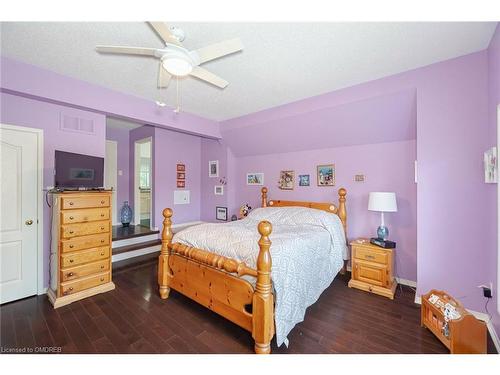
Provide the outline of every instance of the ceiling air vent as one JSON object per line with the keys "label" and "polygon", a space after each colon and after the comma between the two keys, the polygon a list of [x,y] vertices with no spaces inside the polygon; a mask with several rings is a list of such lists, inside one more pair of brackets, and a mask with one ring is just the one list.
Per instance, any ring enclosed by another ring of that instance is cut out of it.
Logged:
{"label": "ceiling air vent", "polygon": [[87,134],[95,134],[94,125],[94,121],[61,113],[60,120],[60,128],[62,131],[66,131],[82,133]]}

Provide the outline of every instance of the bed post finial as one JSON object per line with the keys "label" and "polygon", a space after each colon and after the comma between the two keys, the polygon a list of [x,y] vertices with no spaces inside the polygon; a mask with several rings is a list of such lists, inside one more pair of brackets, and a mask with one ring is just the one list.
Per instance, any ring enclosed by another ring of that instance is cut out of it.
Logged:
{"label": "bed post finial", "polygon": [[161,248],[158,265],[158,280],[160,297],[163,299],[167,299],[169,295],[170,290],[169,285],[169,279],[171,276],[171,272],[168,261],[169,255],[169,248],[173,236],[172,227],[172,223],[171,218],[173,214],[173,210],[169,208],[165,208],[163,211],[163,216],[164,216],[162,233],[161,238],[162,243]]}
{"label": "bed post finial", "polygon": [[337,213],[342,222],[344,229],[346,240],[347,242],[347,223],[346,225],[347,220],[346,201],[346,196],[347,192],[345,188],[341,188],[338,190],[339,200],[339,204]]}
{"label": "bed post finial", "polygon": [[262,197],[261,207],[267,207],[267,194],[268,190],[267,187],[263,187],[261,190],[261,199]]}
{"label": "bed post finial", "polygon": [[255,352],[258,354],[269,354],[271,350],[270,345],[271,340],[274,334],[274,324],[273,299],[271,277],[272,260],[269,250],[271,243],[269,236],[272,231],[272,226],[270,222],[266,221],[261,221],[257,227],[261,237],[258,243],[260,248],[257,260],[257,280],[255,290],[253,297],[253,308],[252,312],[253,316],[252,335],[255,341]]}

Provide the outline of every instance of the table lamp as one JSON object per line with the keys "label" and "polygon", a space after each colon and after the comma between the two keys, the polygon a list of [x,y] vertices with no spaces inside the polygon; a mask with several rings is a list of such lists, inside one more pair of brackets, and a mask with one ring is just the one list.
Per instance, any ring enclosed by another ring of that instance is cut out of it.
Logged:
{"label": "table lamp", "polygon": [[368,210],[381,212],[381,224],[377,230],[377,237],[382,240],[388,240],[389,231],[384,223],[384,212],[397,212],[397,208],[396,195],[394,192],[370,192],[369,195]]}

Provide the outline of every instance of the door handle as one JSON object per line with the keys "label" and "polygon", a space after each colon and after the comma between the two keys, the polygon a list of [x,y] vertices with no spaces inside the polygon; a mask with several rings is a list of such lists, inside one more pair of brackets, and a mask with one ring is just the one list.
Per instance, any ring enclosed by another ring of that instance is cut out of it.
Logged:
{"label": "door handle", "polygon": [[32,225],[33,224],[33,220],[31,219],[29,219],[25,221],[25,224],[28,225]]}

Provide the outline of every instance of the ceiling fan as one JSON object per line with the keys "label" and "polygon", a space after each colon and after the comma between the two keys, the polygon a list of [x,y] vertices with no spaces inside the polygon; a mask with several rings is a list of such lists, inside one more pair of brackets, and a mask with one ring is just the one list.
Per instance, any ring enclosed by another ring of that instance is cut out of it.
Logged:
{"label": "ceiling fan", "polygon": [[178,28],[170,27],[166,24],[162,22],[148,22],[160,37],[165,44],[165,48],[154,48],[119,46],[96,46],[96,50],[101,53],[129,54],[136,55],[151,56],[160,60],[158,78],[158,88],[162,88],[167,87],[173,75],[177,77],[192,76],[223,89],[228,85],[227,81],[205,69],[199,66],[202,64],[242,50],[243,46],[239,38],[228,40],[190,51],[181,44],[185,37],[184,31]]}

